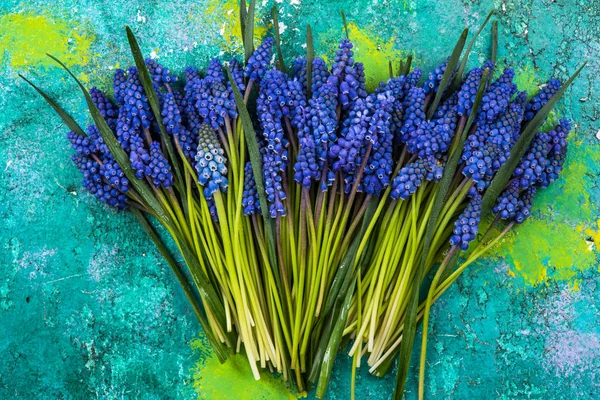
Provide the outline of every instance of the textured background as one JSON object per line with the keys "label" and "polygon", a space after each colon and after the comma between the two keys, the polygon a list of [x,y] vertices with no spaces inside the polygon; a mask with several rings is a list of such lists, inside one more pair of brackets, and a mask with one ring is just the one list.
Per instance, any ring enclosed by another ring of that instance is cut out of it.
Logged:
{"label": "textured background", "polygon": [[[0,0],[0,283],[0,399],[16,395],[32,398],[229,398],[268,399],[292,397],[278,379],[267,376],[259,382],[253,382],[242,359],[221,366],[212,355],[170,271],[131,216],[109,210],[80,189],[80,175],[71,162],[65,127],[40,98],[16,76],[20,71],[44,87],[83,124],[89,124],[81,95],[66,75],[43,55],[47,51],[61,58],[86,84],[108,90],[113,69],[131,65],[123,28],[128,23],[136,33],[144,51],[180,74],[188,64],[204,67],[212,56],[239,51],[236,0],[162,1],[55,0],[51,2]],[[304,24],[312,23],[318,54],[330,58],[343,31],[338,9],[345,8],[359,61],[365,62],[370,84],[387,76],[387,60],[413,53],[417,66],[429,70],[446,58],[463,26],[477,27],[491,8],[497,9],[500,26],[499,62],[517,69],[520,88],[534,91],[551,76],[566,78],[585,58],[591,61],[559,107],[559,113],[576,121],[566,168],[560,180],[537,196],[532,218],[482,261],[472,267],[434,307],[426,386],[432,398],[584,398],[600,396],[600,298],[598,258],[600,235],[599,97],[600,5],[592,0],[497,1],[481,0],[357,0],[351,3],[342,1],[278,0],[286,60],[303,52]],[[388,398],[393,390],[393,375],[379,381],[363,371],[358,380],[359,398]],[[347,398],[349,391],[349,361],[343,354],[330,387],[330,398]],[[476,43],[471,62],[484,62],[490,42],[487,32]],[[267,15],[273,0],[259,1],[260,35],[271,29]],[[409,399],[416,396],[415,370],[411,371]]]}

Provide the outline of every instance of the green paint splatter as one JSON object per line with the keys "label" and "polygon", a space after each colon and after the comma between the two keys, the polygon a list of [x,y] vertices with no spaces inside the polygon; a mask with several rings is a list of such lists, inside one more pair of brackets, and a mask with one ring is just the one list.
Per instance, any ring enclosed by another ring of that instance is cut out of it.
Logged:
{"label": "green paint splatter", "polygon": [[252,377],[252,373],[247,358],[243,355],[232,356],[223,364],[216,358],[206,338],[202,337],[191,341],[191,348],[200,352],[200,358],[193,371],[193,385],[200,399],[210,400],[215,399],[249,399],[256,400],[287,399],[291,400],[298,398],[290,392],[283,380],[273,375],[267,370],[261,373],[261,379],[256,382]]}

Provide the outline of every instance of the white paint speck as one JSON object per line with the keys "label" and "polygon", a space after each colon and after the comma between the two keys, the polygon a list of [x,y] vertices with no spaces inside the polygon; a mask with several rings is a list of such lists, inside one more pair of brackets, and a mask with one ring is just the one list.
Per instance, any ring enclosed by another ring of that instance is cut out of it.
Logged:
{"label": "white paint speck", "polygon": [[151,50],[150,57],[152,59],[158,58],[157,57],[157,52],[153,50],[152,52]]}
{"label": "white paint speck", "polygon": [[279,30],[280,34],[283,34],[287,28],[287,27],[283,22],[279,22]]}
{"label": "white paint speck", "polygon": [[142,23],[146,23],[147,19],[145,16],[142,16],[140,10],[138,10],[137,17],[137,21]]}
{"label": "white paint speck", "polygon": [[290,4],[294,6],[298,6],[301,5],[301,1],[299,0],[291,0],[290,3]]}
{"label": "white paint speck", "polygon": [[600,140],[600,130],[598,130],[595,136],[596,136],[597,139]]}

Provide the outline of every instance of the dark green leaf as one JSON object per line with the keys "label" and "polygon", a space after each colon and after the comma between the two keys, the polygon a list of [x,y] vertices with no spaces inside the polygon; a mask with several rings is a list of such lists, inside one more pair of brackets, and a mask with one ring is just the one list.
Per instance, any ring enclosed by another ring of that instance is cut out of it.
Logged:
{"label": "dark green leaf", "polygon": [[50,105],[54,109],[71,131],[81,136],[87,136],[83,130],[79,126],[76,121],[61,108],[56,102],[40,89],[30,81],[22,75],[20,73],[19,76],[35,89]]}
{"label": "dark green leaf", "polygon": [[[129,43],[138,71],[141,82],[147,97],[154,116],[158,124],[159,128],[167,153],[170,163],[173,167],[175,176],[179,188],[184,188],[183,181],[183,177],[180,162],[178,156],[175,152],[170,136],[166,132],[162,119],[162,113],[156,93],[152,84],[152,79],[146,66],[145,61],[138,43],[130,27],[126,25],[126,30]],[[184,198],[184,204],[188,203]],[[181,193],[185,192],[183,189]]]}
{"label": "dark green leaf", "polygon": [[497,198],[504,189],[512,174],[539,128],[543,124],[553,107],[558,102],[572,82],[576,78],[587,63],[587,60],[554,95],[536,114],[532,120],[525,126],[519,138],[512,149],[509,157],[505,164],[501,167],[485,192],[482,201],[482,215],[487,215],[490,211]]}
{"label": "dark green leaf", "polygon": [[254,26],[255,4],[255,0],[251,0],[247,13],[245,21],[244,42],[245,54],[245,58],[246,64],[254,51]]}
{"label": "dark green leaf", "polygon": [[411,55],[410,54],[407,58],[405,65],[404,63],[404,68],[402,74],[403,75],[407,75],[410,73],[413,56]]}
{"label": "dark green leaf", "polygon": [[435,97],[433,102],[429,108],[427,114],[427,119],[431,119],[437,108],[441,100],[443,94],[451,82],[450,79],[452,76],[457,64],[465,44],[468,33],[468,27],[462,33],[449,59],[447,64],[446,69],[443,75]]}
{"label": "dark green leaf", "polygon": [[392,61],[390,59],[388,63],[389,73],[389,77],[390,79],[394,77]]}
{"label": "dark green leaf", "polygon": [[467,48],[455,75],[452,83],[450,87],[450,92],[457,90],[460,86],[463,79],[464,72],[467,64],[471,49],[474,44],[476,39],[482,31],[485,26],[491,17],[494,13],[493,9],[488,15],[473,38],[471,40]]}
{"label": "dark green leaf", "polygon": [[241,31],[240,32],[242,40],[242,44],[244,45],[244,50],[246,45],[245,33],[246,25],[247,13],[246,0],[240,0],[240,14],[239,12],[240,20],[240,27]]}
{"label": "dark green leaf", "polygon": [[97,128],[109,150],[136,191],[155,213],[157,217],[166,223],[171,225],[171,220],[161,204],[156,198],[152,190],[146,182],[137,178],[133,170],[127,153],[123,150],[109,127],[96,106],[93,102],[88,92],[85,88],[68,68],[59,60],[49,54],[47,55],[54,60],[66,70],[77,83],[84,95],[91,115],[95,123]]}
{"label": "dark green leaf", "polygon": [[495,65],[497,60],[498,40],[498,21],[494,21],[493,25],[492,26],[492,41],[491,56],[491,60]]}
{"label": "dark green leaf", "polygon": [[314,48],[312,32],[310,25],[311,24],[307,24],[306,41],[307,46],[306,65],[307,92],[308,99],[312,98],[312,69],[314,57]]}
{"label": "dark green leaf", "polygon": [[349,33],[346,19],[345,14],[343,10],[340,10],[342,19],[345,32],[346,35],[346,39],[349,39]]}
{"label": "dark green leaf", "polygon": [[420,284],[423,278],[423,273],[434,234],[438,218],[448,194],[457,169],[462,149],[471,125],[480,105],[485,89],[488,75],[490,71],[486,69],[482,78],[467,122],[459,137],[458,143],[445,166],[443,176],[439,184],[439,188],[426,229],[424,240],[422,257],[418,264],[407,307],[400,352],[394,399],[401,399],[404,393],[404,387],[408,373],[414,340],[416,331]]}
{"label": "dark green leaf", "polygon": [[[269,216],[268,205],[264,185],[261,157],[257,139],[249,113],[237,86],[233,78],[229,67],[226,67],[228,78],[231,84],[239,114],[242,124],[250,158],[257,191],[267,237],[269,260],[276,279],[280,276],[275,271],[277,264],[277,260],[275,250],[275,246],[273,220]],[[281,287],[278,280],[278,287]]]}
{"label": "dark green leaf", "polygon": [[273,23],[275,34],[275,42],[278,56],[277,69],[287,74],[287,71],[283,57],[281,46],[281,41],[279,28],[278,15],[278,10],[275,4],[272,9]]}
{"label": "dark green leaf", "polygon": [[228,358],[228,352],[225,346],[216,338],[203,313],[201,305],[196,296],[193,289],[181,268],[173,258],[163,242],[142,212],[132,207],[132,212],[138,220],[143,229],[155,244],[159,251],[171,268],[182,288],[187,299],[190,303],[197,318],[220,361],[223,362]]}

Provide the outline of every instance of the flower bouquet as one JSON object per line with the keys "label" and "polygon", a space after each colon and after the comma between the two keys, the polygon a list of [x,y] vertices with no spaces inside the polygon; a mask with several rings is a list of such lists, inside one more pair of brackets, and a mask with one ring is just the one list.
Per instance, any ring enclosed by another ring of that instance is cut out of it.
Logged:
{"label": "flower bouquet", "polygon": [[[127,70],[115,70],[112,97],[95,87],[88,91],[60,61],[52,56],[81,87],[94,123],[83,130],[56,102],[25,78],[52,106],[70,129],[67,137],[74,149],[73,161],[84,177],[82,186],[106,205],[133,214],[171,267],[218,359],[225,363],[230,354],[244,352],[256,380],[264,369],[279,374],[302,391],[315,388],[317,397],[324,397],[338,349],[346,347],[353,358],[353,378],[364,357],[373,374],[382,377],[399,358],[395,398],[402,396],[418,322],[423,321],[419,397],[424,395],[424,371],[430,307],[469,265],[529,216],[536,192],[556,180],[564,162],[571,123],[563,119],[540,131],[552,108],[580,70],[564,84],[553,78],[531,100],[513,83],[514,71],[496,66],[497,24],[492,25],[492,48],[488,63],[465,72],[471,47],[492,13],[466,47],[468,29],[463,32],[450,56],[425,78],[409,57],[390,64],[390,78],[371,93],[366,91],[364,66],[353,58],[353,45],[347,30],[330,65],[314,54],[311,26],[306,31],[306,54],[288,65],[281,52],[276,8],[273,13],[275,32],[254,49],[254,1],[241,3],[240,21],[246,61],[213,59],[204,72],[188,66],[183,81],[153,59],[145,59],[130,28],[126,31],[135,64]],[[165,242],[167,233],[182,257],[178,263]]]}

